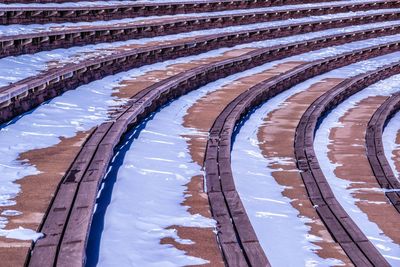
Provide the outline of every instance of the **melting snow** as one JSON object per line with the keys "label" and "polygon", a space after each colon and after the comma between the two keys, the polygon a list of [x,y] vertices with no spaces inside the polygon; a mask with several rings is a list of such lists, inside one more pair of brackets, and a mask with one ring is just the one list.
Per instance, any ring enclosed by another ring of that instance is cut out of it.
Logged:
{"label": "melting snow", "polygon": [[43,235],[42,233],[38,233],[30,229],[26,229],[22,227],[17,228],[19,229],[5,230],[0,229],[0,236],[3,236],[7,238],[22,240],[31,240],[35,242],[40,238],[44,236]]}

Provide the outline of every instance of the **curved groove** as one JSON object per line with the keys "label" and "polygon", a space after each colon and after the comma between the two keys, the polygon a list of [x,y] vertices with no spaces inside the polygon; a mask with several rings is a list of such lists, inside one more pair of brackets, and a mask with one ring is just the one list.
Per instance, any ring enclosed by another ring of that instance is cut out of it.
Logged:
{"label": "curved groove", "polygon": [[[153,8],[156,12],[140,12],[133,7],[115,7],[110,11],[107,10],[108,7],[97,8],[93,10],[75,10],[69,6],[69,13],[61,13],[58,17],[54,16],[64,9],[38,9],[30,10],[30,14],[22,8],[18,10],[19,14],[14,10],[4,9],[0,8],[0,24],[4,25],[13,24],[21,24],[67,22],[71,22],[104,20],[111,20],[149,16],[171,15],[178,14],[186,14],[192,11],[186,9],[184,13],[182,9]],[[390,8],[395,8],[399,7],[399,2],[394,0],[384,1],[376,1],[357,3],[347,3],[322,6],[323,7],[301,7],[289,9],[259,12],[253,12],[252,22],[271,21],[281,19],[297,18],[305,16],[318,15],[337,13],[342,12],[383,9]],[[229,19],[224,20],[229,21],[233,20],[247,23],[242,19],[250,19],[242,16],[247,16],[243,13],[234,15]],[[205,10],[199,6],[191,12],[211,12],[219,11],[211,8]],[[238,6],[237,8],[253,8],[253,5],[242,7]],[[225,10],[231,10],[232,6],[227,6]]]}
{"label": "curved groove", "polygon": [[[62,181],[50,206],[41,229],[46,236],[42,239],[38,240],[32,252],[29,266],[70,266],[81,265],[85,260],[85,248],[89,231],[98,188],[114,153],[114,149],[125,132],[163,104],[202,85],[237,72],[242,71],[288,54],[274,55],[257,51],[240,56],[236,61],[230,59],[199,67],[172,77],[147,88],[132,98],[128,106],[115,120],[100,125],[83,147]],[[222,216],[225,220],[218,220],[219,211],[227,209],[225,200],[229,200],[229,210],[234,222],[241,221],[241,225],[245,226],[245,213],[240,212],[240,200],[234,192],[228,192],[224,199],[221,195],[218,174],[210,166],[218,167],[218,163],[211,165],[211,160],[217,161],[215,144],[226,145],[221,151],[230,151],[229,147],[230,139],[221,139],[214,137],[220,133],[214,129],[220,124],[216,123],[211,131],[210,140],[207,147],[206,167],[207,183],[213,213],[223,230],[218,233],[223,251],[228,265],[241,263],[245,265],[249,263],[254,266],[268,264],[265,258],[253,253],[259,246],[255,236],[245,228],[239,228],[237,236],[233,226],[226,216]],[[261,84],[262,90],[250,90],[238,97],[248,104],[238,105],[243,110],[228,121],[234,124],[239,118],[243,111],[256,104],[269,95],[280,92],[285,88],[301,80],[336,67],[381,54],[385,54],[399,50],[400,42],[397,42],[354,51],[307,64],[266,83]],[[229,158],[220,157],[221,165],[230,167]],[[224,190],[231,180],[221,179]],[[224,129],[223,133],[232,134],[232,128]],[[227,237],[234,238],[234,242],[227,242]],[[271,92],[265,92],[266,88],[271,88]],[[253,96],[247,93],[254,92]],[[240,250],[243,244],[244,251]]]}
{"label": "curved groove", "polygon": [[323,221],[331,230],[335,239],[343,248],[348,253],[352,253],[357,261],[353,261],[357,265],[384,266],[390,266],[373,246],[341,206],[335,197],[320,167],[313,148],[314,135],[317,125],[324,115],[333,109],[344,100],[366,87],[380,80],[400,72],[400,63],[394,63],[344,81],[327,92],[315,101],[312,104],[303,115],[296,131],[295,142],[295,152],[298,168],[302,171],[301,175],[312,203]]}
{"label": "curved groove", "polygon": [[[36,33],[0,37],[0,45],[1,51],[0,58],[8,56],[14,56],[26,53],[35,53],[60,48],[64,48],[92,44],[102,42],[121,41],[179,33],[195,30],[215,28],[216,24],[227,23],[221,26],[229,26],[237,23],[228,20],[235,15],[230,15],[225,17],[227,20],[223,22],[208,19],[208,17],[191,19],[182,19],[172,22],[147,23],[138,25],[97,26],[90,29],[80,29],[56,31],[47,31]],[[216,34],[200,37],[204,42],[217,39],[223,39],[237,44],[242,43],[246,43],[257,40],[279,37],[284,37],[292,35],[328,29],[394,20],[400,19],[400,12],[390,12],[386,11],[378,14],[369,14],[332,19],[328,19],[270,27],[264,27],[255,29]],[[252,14],[248,14],[247,18],[252,22]],[[217,16],[218,19],[223,16]]]}
{"label": "curved groove", "polygon": [[400,183],[395,176],[385,155],[382,138],[382,134],[385,126],[394,114],[400,110],[400,93],[396,93],[390,97],[376,110],[368,124],[366,135],[366,147],[368,160],[375,176],[380,186],[385,189],[390,189],[384,193],[399,213],[400,211]]}
{"label": "curved groove", "polygon": [[[207,185],[210,203],[213,215],[219,223],[221,228],[218,233],[223,251],[229,255],[233,254],[229,242],[224,243],[224,239],[231,234],[233,228],[239,233],[245,233],[254,232],[235,188],[230,162],[230,152],[233,132],[240,119],[253,108],[298,83],[331,70],[369,57],[365,55],[359,57],[354,53],[322,60],[307,64],[288,72],[280,77],[267,80],[253,87],[229,104],[216,120],[214,125],[210,132],[205,161]],[[314,205],[322,205],[317,209],[326,226],[333,236],[343,248],[350,259],[357,266],[388,266],[387,262],[350,219],[343,210],[338,220],[348,226],[347,231],[338,228],[338,224],[332,224],[332,218],[321,212],[327,205],[316,204],[311,197]],[[231,227],[226,226],[226,214],[234,214]],[[380,78],[384,71],[392,72],[394,68],[390,67],[372,74],[373,79],[378,78],[374,74],[378,73]],[[352,237],[355,236],[363,241],[357,249]],[[336,209],[341,208],[332,196],[329,203],[335,203]],[[311,185],[307,180],[306,185],[308,191]],[[396,67],[400,70],[400,64],[397,63]],[[302,161],[298,161],[301,167]],[[230,209],[234,211],[227,213]],[[324,183],[324,188],[328,187]]]}
{"label": "curved groove", "polygon": [[[197,54],[223,46],[230,47],[242,42],[247,42],[258,40],[258,36],[249,35],[246,39],[231,34],[232,39],[228,39],[217,37],[199,38],[194,42],[182,42],[174,44],[134,49],[130,51],[121,52],[101,58],[89,60],[78,64],[69,64],[61,68],[53,69],[35,77],[28,78],[5,87],[0,88],[0,124],[37,106],[43,102],[56,96],[64,92],[75,88],[80,85],[132,68],[179,57]],[[301,42],[296,42],[285,45],[280,45],[256,50],[252,55],[262,57],[270,61],[282,58],[289,55],[294,55],[317,49],[349,42],[382,36],[400,33],[400,25],[376,28],[371,30],[362,30],[341,34],[343,33],[316,38]],[[246,60],[246,58],[241,58],[238,60]]]}

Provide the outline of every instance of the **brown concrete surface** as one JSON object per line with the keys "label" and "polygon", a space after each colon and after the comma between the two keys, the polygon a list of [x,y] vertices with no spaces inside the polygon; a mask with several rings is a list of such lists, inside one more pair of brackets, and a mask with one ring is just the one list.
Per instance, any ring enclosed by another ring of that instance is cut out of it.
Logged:
{"label": "brown concrete surface", "polygon": [[309,199],[301,177],[296,166],[294,151],[294,142],[295,132],[299,122],[303,114],[314,100],[315,100],[325,92],[341,82],[343,79],[334,79],[332,78],[323,80],[314,84],[302,92],[293,95],[280,105],[280,107],[267,115],[257,134],[261,149],[264,157],[273,161],[277,158],[284,158],[285,165],[275,160],[269,167],[276,170],[271,174],[278,184],[285,187],[282,193],[282,195],[292,200],[291,204],[299,212],[299,216],[311,219],[311,222],[304,223],[310,228],[309,233],[322,239],[313,243],[321,248],[315,251],[321,258],[333,258],[343,261],[348,266],[352,265],[345,253],[341,248],[339,244],[335,243],[328,231],[318,216]]}
{"label": "brown concrete surface", "polygon": [[352,194],[356,200],[356,205],[368,216],[368,220],[378,225],[385,235],[392,239],[395,243],[400,244],[400,215],[395,209],[390,202],[380,190],[369,190],[380,187],[373,173],[366,156],[365,139],[366,127],[373,114],[376,110],[387,98],[386,96],[375,96],[369,97],[357,103],[354,107],[350,109],[339,119],[341,127],[332,128],[329,138],[333,142],[328,146],[329,150],[328,156],[331,161],[336,164],[340,164],[334,171],[337,177],[345,180],[351,182],[350,189],[355,190]]}
{"label": "brown concrete surface", "polygon": [[[193,244],[181,244],[170,238],[163,238],[160,243],[163,244],[170,244],[176,247],[177,249],[185,251],[187,255],[200,258],[209,261],[208,266],[225,266],[216,240],[216,236],[212,228],[187,227],[176,225],[172,225],[167,229],[174,229],[177,231],[177,235],[182,239],[187,239],[193,241]],[[187,187],[185,194],[185,201],[181,205],[188,207],[188,211],[192,214],[200,214],[206,217],[211,217],[209,208],[207,194],[203,191],[204,185],[203,176],[199,175],[192,178],[190,182],[186,185]]]}

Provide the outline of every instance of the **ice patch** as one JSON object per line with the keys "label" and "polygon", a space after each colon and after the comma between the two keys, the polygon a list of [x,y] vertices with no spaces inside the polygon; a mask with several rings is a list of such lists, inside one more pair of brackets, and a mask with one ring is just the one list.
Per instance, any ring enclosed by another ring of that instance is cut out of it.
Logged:
{"label": "ice patch", "polygon": [[265,218],[282,217],[288,218],[290,216],[283,214],[268,212],[263,212],[259,211],[261,212],[256,212],[256,217]]}
{"label": "ice patch", "polygon": [[38,233],[30,229],[26,229],[22,227],[17,228],[19,229],[6,230],[0,229],[0,236],[4,236],[4,237],[12,239],[25,240],[31,240],[34,242],[36,242],[39,238],[43,237],[43,234],[42,233]]}
{"label": "ice patch", "polygon": [[[1,214],[1,215],[6,216],[17,216],[22,214],[22,212],[14,210],[4,210]],[[2,228],[1,226],[0,229]]]}

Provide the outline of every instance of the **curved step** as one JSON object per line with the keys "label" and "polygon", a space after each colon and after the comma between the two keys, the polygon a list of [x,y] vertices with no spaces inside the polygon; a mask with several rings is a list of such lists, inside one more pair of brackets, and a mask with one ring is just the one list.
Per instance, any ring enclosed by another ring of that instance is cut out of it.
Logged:
{"label": "curved step", "polygon": [[[214,42],[209,43],[209,40],[198,39],[197,43],[181,43],[170,45],[161,45],[157,47],[136,49],[132,51],[122,52],[99,59],[89,60],[83,63],[75,64],[70,64],[58,69],[54,69],[47,72],[36,77],[29,78],[2,88],[0,88],[0,124],[12,118],[37,106],[43,102],[56,96],[67,90],[71,90],[79,85],[102,78],[102,77],[132,68],[165,60],[199,53],[222,46],[231,46],[235,44],[235,40],[230,42],[226,40],[216,38]],[[302,53],[316,49],[344,43],[359,40],[399,33],[400,26],[389,26],[371,30],[364,30],[343,34],[339,34],[317,38],[306,41],[271,47],[260,50],[259,55],[269,55],[269,61],[287,56]]]}
{"label": "curved step", "polygon": [[400,63],[395,63],[364,74],[359,75],[351,79],[345,81],[327,92],[313,103],[308,109],[303,116],[296,131],[295,144],[296,160],[311,200],[317,211],[324,222],[329,228],[334,229],[333,233],[335,238],[347,253],[352,253],[357,260],[354,264],[368,264],[372,266],[388,266],[383,257],[379,257],[378,253],[369,241],[340,205],[333,194],[326,179],[319,166],[318,160],[315,155],[313,144],[314,134],[316,126],[320,119],[327,113],[348,97],[380,79],[391,76],[400,71]]}
{"label": "curved step", "polygon": [[[149,3],[113,6],[68,7],[50,7],[46,8],[38,7],[21,7],[17,8],[9,7],[0,7],[0,25],[19,24],[33,24],[63,22],[95,21],[104,20],[110,20],[151,16],[182,14],[186,14],[194,12],[210,12],[228,10],[243,9],[272,6],[268,2],[258,3],[240,2],[233,2],[229,5],[217,6],[211,2],[207,5],[203,3],[196,6],[185,4],[181,4],[178,9],[178,3],[174,4],[161,3],[150,6]],[[293,8],[281,10],[268,11],[257,13],[253,18],[254,21],[269,21],[277,19],[297,18],[303,16],[327,14],[327,12],[332,13],[377,9],[396,8],[400,6],[397,0],[381,0],[379,1],[358,2],[352,3],[346,2],[339,4],[333,4],[329,5],[325,4],[318,7],[299,7],[293,6]],[[241,20],[244,18],[236,18]]]}
{"label": "curved step", "polygon": [[[229,158],[231,145],[231,139],[235,126],[248,111],[255,106],[299,82],[309,78],[323,73],[339,66],[343,66],[349,64],[348,62],[343,62],[343,57],[339,57],[334,61],[336,64],[329,65],[329,60],[313,63],[297,68],[297,70],[290,71],[281,78],[268,80],[251,89],[239,97],[227,107],[221,115],[215,122],[214,126],[210,133],[210,138],[206,161],[206,170],[208,191],[211,195],[210,200],[212,208],[218,211],[219,207],[216,203],[213,208],[213,194],[219,195],[223,195],[227,192],[235,193],[235,190]],[[348,248],[351,244],[345,242],[341,244],[350,258],[357,266],[362,265],[388,266],[387,262],[376,250],[371,244],[364,243],[365,247],[359,248],[359,252]],[[326,225],[336,239],[342,238],[343,232],[339,232],[335,225],[327,223]],[[363,235],[359,230],[355,230],[356,226],[354,224],[355,228],[349,230],[352,234]],[[391,66],[383,69],[385,71],[392,71]],[[230,203],[230,198],[225,197],[225,202]],[[241,221],[237,227],[245,227]],[[369,256],[362,258],[361,254]],[[347,233],[347,237],[350,237],[350,233]],[[248,224],[247,227],[252,227]],[[347,242],[352,242],[348,239]]]}
{"label": "curved step", "polygon": [[[81,265],[85,258],[84,253],[98,187],[113,155],[113,150],[125,132],[163,104],[202,85],[233,73],[259,65],[272,59],[270,54],[260,54],[260,50],[240,57],[236,61],[228,60],[200,67],[180,74],[149,87],[133,97],[130,104],[115,121],[106,123],[100,126],[86,143],[61,184],[47,215],[41,231],[47,235],[36,243],[30,262],[31,266],[49,266],[56,262],[60,266]],[[329,68],[333,68],[380,54],[386,54],[398,50],[400,43],[392,43],[359,50],[311,63],[293,70],[277,79],[278,83],[269,82],[261,84],[262,88],[274,86],[273,92],[277,93],[284,88],[279,82],[286,86],[298,82],[300,77],[305,78],[324,72]],[[210,194],[210,200],[214,214],[226,209],[230,210],[231,215],[234,208],[240,208],[240,203],[234,193],[230,195],[231,207],[224,206],[224,198],[221,194],[218,176],[215,172],[218,167],[215,146],[217,139],[211,139],[220,133],[215,127],[223,125],[216,123],[210,135],[210,142],[207,149],[206,165],[207,183]],[[244,222],[237,241],[232,243],[231,239],[225,243],[221,243],[228,264],[234,264],[239,261],[246,264],[246,256],[249,264],[257,263],[268,264],[264,259],[257,254],[252,254],[259,246]],[[229,121],[234,124],[246,108],[255,105],[265,98],[265,91],[258,90],[250,97],[245,94],[238,98],[247,102],[247,104],[237,106],[243,108],[242,112],[236,113],[234,118]],[[220,221],[224,231],[219,233],[220,240],[224,240],[224,236],[235,237],[235,230],[228,219]],[[249,243],[244,252],[241,250],[242,238]],[[223,134],[232,134],[233,125],[229,127]],[[233,216],[233,220],[244,220],[243,216],[237,217]],[[226,182],[227,187],[232,185],[230,177]],[[215,161],[214,168],[210,168],[211,160]],[[228,146],[219,152],[229,152]],[[226,156],[223,166],[229,166]],[[230,139],[225,136],[224,141],[230,143]],[[262,94],[264,98],[258,98]],[[218,120],[223,123],[223,119]]]}
{"label": "curved step", "polygon": [[[74,46],[85,45],[103,42],[121,41],[142,38],[185,32],[194,30],[215,28],[215,23],[219,25],[219,22],[205,18],[201,21],[197,19],[183,19],[173,22],[164,22],[133,25],[95,27],[88,29],[83,29],[67,30],[44,32],[12,36],[6,36],[0,37],[0,58],[8,56],[14,56],[29,53],[35,53],[60,48],[66,48]],[[295,23],[286,25],[271,27],[263,27],[255,29],[217,34],[195,38],[203,42],[218,41],[218,39],[224,39],[224,43],[233,43],[237,44],[250,42],[264,39],[289,36],[295,34],[304,33],[332,28],[337,28],[341,27],[393,20],[398,20],[400,17],[400,12],[392,11],[388,11],[376,14],[368,14],[300,23]],[[247,16],[250,20],[252,15]],[[201,24],[196,24],[197,20]]]}
{"label": "curved step", "polygon": [[376,110],[368,124],[366,135],[366,143],[367,155],[370,165],[379,184],[384,189],[388,189],[385,194],[399,213],[400,211],[400,184],[395,176],[385,155],[382,138],[382,134],[385,126],[394,114],[400,110],[400,93],[396,93],[389,98]]}
{"label": "curved step", "polygon": [[[36,187],[32,180],[11,180],[12,186],[28,182],[33,190],[22,187],[6,199],[16,203],[14,208],[19,217],[12,218],[0,208],[0,222],[7,219],[0,227],[0,238],[15,238],[7,235],[25,229],[33,238],[26,241],[4,240],[10,247],[2,249],[0,259],[6,257],[6,265],[17,258],[27,266],[83,266],[93,247],[88,241],[92,223],[98,221],[93,214],[107,174],[131,130],[143,129],[144,123],[158,111],[179,97],[195,90],[195,94],[204,92],[203,88],[216,88],[225,77],[240,90],[226,90],[230,97],[218,95],[224,101],[213,104],[219,108],[208,118],[208,126],[202,133],[201,153],[190,154],[187,163],[196,156],[198,167],[204,166],[204,175],[196,176],[204,182],[197,189],[204,202],[200,204],[209,219],[209,239],[196,239],[200,232],[193,231],[193,236],[184,236],[168,219],[159,227],[169,231],[177,230],[170,242],[155,238],[160,247],[170,244],[172,249],[185,256],[199,259],[229,266],[270,266],[277,251],[270,252],[252,217],[253,210],[245,205],[247,199],[233,178],[231,155],[236,132],[255,108],[274,96],[312,81],[315,76],[349,65],[356,73],[362,69],[363,75],[352,74],[320,87],[312,100],[298,101],[301,110],[294,104],[280,114],[289,115],[296,109],[296,120],[282,122],[281,136],[289,123],[291,128],[290,151],[294,171],[302,191],[296,195],[307,203],[310,221],[299,215],[306,229],[312,220],[322,230],[316,237],[312,231],[305,232],[307,236],[299,234],[299,241],[309,241],[310,253],[331,262],[362,266],[388,266],[397,255],[376,243],[362,220],[357,219],[336,192],[336,187],[328,183],[319,165],[313,145],[316,129],[326,114],[343,101],[369,84],[400,72],[400,62],[382,66],[398,59],[392,53],[400,49],[400,1],[394,0],[329,2],[330,0],[305,0],[316,5],[277,6],[300,3],[293,0],[202,0],[175,2],[164,0],[105,2],[70,0],[4,0],[0,6],[0,25],[77,21],[97,21],[75,25],[55,25],[6,26],[0,39],[1,63],[4,68],[0,89],[0,124],[8,121],[42,104],[48,108],[46,101],[75,88],[77,93],[83,116],[89,117],[93,108],[88,99],[102,101],[87,92],[80,93],[80,85],[96,82],[87,86],[96,90],[99,83],[124,106],[112,106],[105,100],[104,119],[91,123],[90,129],[64,161],[63,170],[53,169],[45,175],[52,179],[52,187]],[[382,131],[392,115],[400,109],[400,92],[388,100],[377,110],[369,123],[366,140],[369,161],[377,179],[394,206],[400,212],[400,185],[383,154]],[[27,149],[10,131],[21,127],[21,134],[40,135],[22,123],[15,125],[11,122],[3,128],[13,145]],[[244,81],[244,87],[232,80],[282,63],[286,66]],[[193,113],[194,121],[204,122],[211,111],[206,107]],[[393,216],[398,216],[381,192],[369,168],[369,177]],[[112,236],[116,241],[114,250],[134,229],[129,223],[120,237]],[[62,127],[56,118],[74,113],[66,111],[62,115],[48,114],[54,123],[48,127]],[[22,121],[44,128],[42,121],[36,123],[28,113],[23,115]],[[179,117],[190,102],[184,97],[171,105],[180,104]],[[380,218],[387,212],[376,204],[370,214]],[[35,223],[26,223],[33,206],[39,212]],[[169,15],[165,17],[106,22],[106,20]],[[181,131],[173,131],[184,140],[180,148],[192,148]],[[25,205],[43,195],[47,195],[42,205]],[[310,239],[322,237],[332,247],[326,248]],[[382,99],[363,119],[363,129]],[[28,151],[34,157],[26,159],[32,167],[40,153]],[[177,159],[167,154],[165,161],[173,159],[183,167],[182,155]],[[145,142],[143,163],[152,152]],[[51,156],[46,155],[41,161],[54,165]],[[378,70],[368,72],[362,67],[371,64]],[[49,134],[64,141],[60,134],[50,129]],[[265,229],[260,228],[267,241],[273,240]],[[37,143],[45,145],[49,138],[44,135]],[[303,243],[299,242],[292,246],[280,247],[288,251]],[[28,4],[6,6],[8,2]],[[281,142],[274,148],[285,150]],[[206,251],[215,253],[216,262]],[[155,130],[147,125],[143,132]],[[187,203],[193,214],[195,205]],[[369,167],[365,157],[362,168]],[[296,243],[286,234],[287,242]],[[65,124],[78,122],[66,119]],[[162,123],[155,132],[162,132]],[[158,253],[149,249],[149,256]],[[38,172],[47,173],[37,165]],[[41,108],[32,112],[40,115]],[[397,233],[393,244],[398,245]],[[132,216],[129,221],[136,222],[136,217]],[[15,150],[3,149],[10,154]],[[306,18],[324,14],[328,16]],[[64,102],[58,98],[51,102]],[[61,146],[51,148],[62,151]],[[143,151],[135,150],[140,156]],[[196,12],[216,12],[200,14]]]}
{"label": "curved step", "polygon": [[[133,3],[133,5],[138,6],[145,6],[148,11],[150,11],[153,9],[163,8],[170,9],[169,5],[177,9],[192,8],[196,8],[200,6],[207,8],[213,7],[214,9],[227,8],[240,8],[245,7],[249,5],[253,6],[274,6],[292,4],[297,2],[293,0],[275,0],[271,1],[263,0],[209,0],[197,0],[195,1],[187,1],[167,2],[159,1],[161,2],[153,1],[155,2],[145,1],[138,1],[138,3]],[[3,3],[8,4],[12,4],[16,3],[27,4],[50,3],[57,3],[74,2],[80,4],[80,2],[86,2],[82,0],[15,0],[3,0]],[[332,0],[305,0],[304,3],[324,2],[328,2]],[[89,0],[89,2],[96,3],[97,0]]]}
{"label": "curved step", "polygon": [[[223,202],[232,207],[242,206],[238,202],[237,198],[232,201],[231,196],[237,194],[234,184],[230,164],[230,155],[232,135],[236,125],[244,115],[257,105],[298,83],[332,69],[349,64],[351,64],[347,61],[356,61],[363,58],[357,58],[354,53],[355,58],[348,59],[345,55],[337,57],[331,62],[332,58],[307,64],[285,74],[280,78],[268,80],[254,87],[240,96],[228,106],[216,121],[210,133],[210,137],[206,157],[206,170],[207,184],[212,211],[218,213]],[[344,238],[347,241],[340,243],[354,264],[358,266],[389,266],[386,261],[367,240],[365,235],[363,239],[364,243],[358,249],[354,247],[355,243],[350,237],[356,235],[360,237],[363,235],[356,225],[352,225],[353,229],[348,228],[348,232],[344,232],[337,228],[337,224],[331,224],[324,214],[320,214],[326,225],[336,239]],[[234,227],[238,228],[238,231],[249,231],[251,224],[243,224],[244,220],[249,220],[247,218],[235,223],[235,219],[233,219]],[[393,70],[391,65],[377,73]],[[346,219],[347,226],[350,222],[350,219]],[[219,233],[221,240],[223,233]],[[400,66],[398,63],[393,66]],[[329,200],[333,202],[333,197]],[[337,203],[336,207],[341,207]],[[376,78],[373,73],[371,76]],[[342,217],[345,214],[343,210]],[[343,237],[347,235],[347,239]]]}

